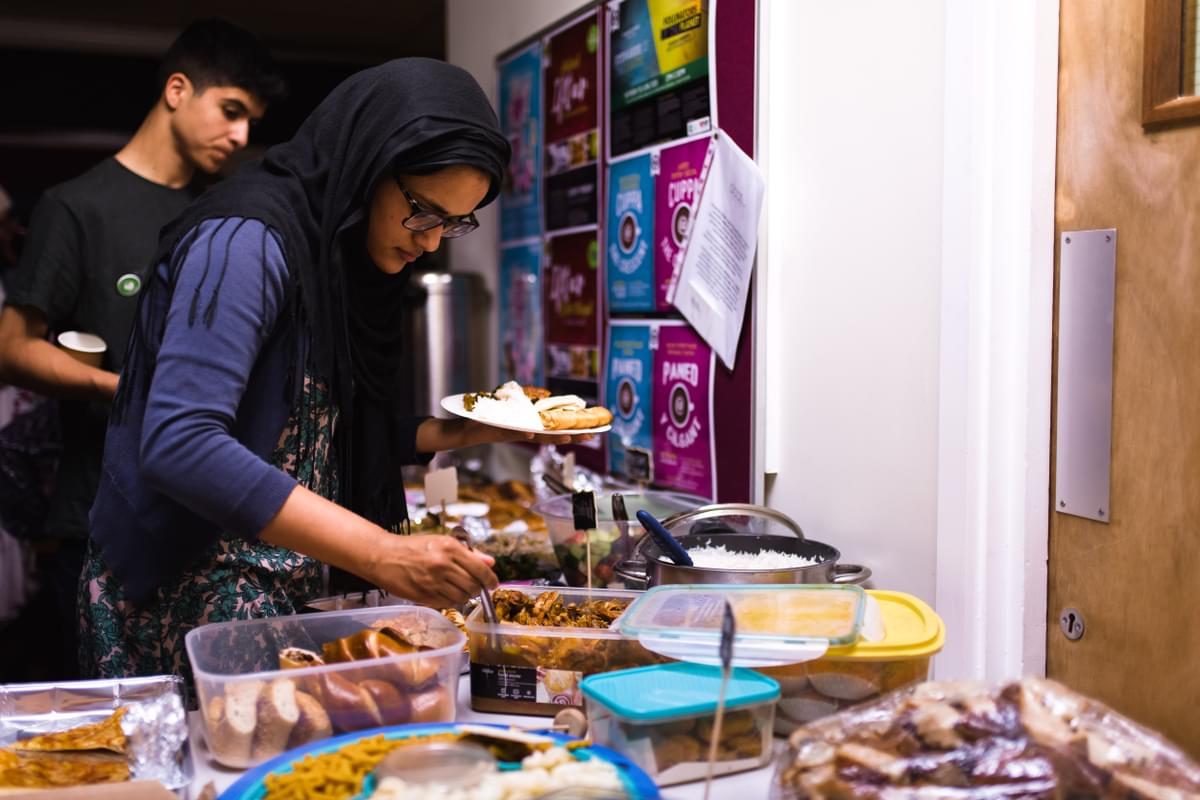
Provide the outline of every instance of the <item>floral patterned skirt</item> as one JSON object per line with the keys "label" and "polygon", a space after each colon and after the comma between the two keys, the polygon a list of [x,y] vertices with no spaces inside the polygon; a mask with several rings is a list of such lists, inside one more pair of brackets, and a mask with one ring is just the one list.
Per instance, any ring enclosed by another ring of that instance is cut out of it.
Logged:
{"label": "floral patterned skirt", "polygon": [[[90,541],[79,588],[80,656],[82,675],[107,678],[156,674],[182,674],[191,684],[191,675],[183,639],[189,630],[204,623],[297,613],[303,604],[321,595],[324,569],[318,561],[281,547],[228,535],[217,540],[208,551],[171,583],[162,585],[151,600],[137,606],[126,599],[119,579],[108,568]],[[297,479],[301,485],[327,498],[337,496],[331,446],[337,415],[329,404],[325,384],[306,374],[304,388],[270,462]]]}

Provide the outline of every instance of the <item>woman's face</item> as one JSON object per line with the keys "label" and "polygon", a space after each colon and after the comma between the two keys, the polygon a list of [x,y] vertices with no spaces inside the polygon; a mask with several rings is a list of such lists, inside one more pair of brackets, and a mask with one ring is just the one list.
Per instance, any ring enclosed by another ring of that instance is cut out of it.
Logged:
{"label": "woman's face", "polygon": [[[409,230],[402,222],[415,212],[395,180],[386,176],[379,183],[372,196],[367,234],[367,251],[376,265],[389,275],[398,273],[423,253],[436,251],[440,244],[443,228],[439,226],[421,232]],[[453,166],[428,175],[401,176],[400,180],[409,193],[425,209],[449,216],[468,215],[482,202],[491,184],[485,172],[469,166]]]}

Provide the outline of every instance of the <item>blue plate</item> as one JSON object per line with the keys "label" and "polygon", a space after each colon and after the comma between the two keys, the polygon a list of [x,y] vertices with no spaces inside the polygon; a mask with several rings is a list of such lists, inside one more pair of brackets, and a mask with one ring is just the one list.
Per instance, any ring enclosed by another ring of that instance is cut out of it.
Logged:
{"label": "blue plate", "polygon": [[[309,755],[318,755],[334,751],[350,743],[382,734],[389,739],[399,739],[459,731],[458,723],[432,723],[383,727],[354,732],[310,743],[294,749],[272,759],[247,772],[219,796],[219,800],[262,800],[266,795],[265,779],[268,774],[290,772],[293,763]],[[593,745],[573,751],[576,757],[595,758],[615,765],[631,800],[658,800],[660,796],[656,784],[644,771],[616,751],[600,746]],[[527,731],[565,743],[573,741],[570,737],[554,732]],[[507,725],[471,722],[471,726],[483,725],[500,729],[509,729]]]}

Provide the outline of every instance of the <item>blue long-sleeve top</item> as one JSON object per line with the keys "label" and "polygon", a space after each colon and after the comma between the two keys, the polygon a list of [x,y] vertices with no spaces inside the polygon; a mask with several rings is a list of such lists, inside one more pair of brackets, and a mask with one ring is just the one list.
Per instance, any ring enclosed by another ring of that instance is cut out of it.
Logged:
{"label": "blue long-sleeve top", "polygon": [[[223,534],[253,539],[274,517],[296,485],[292,477],[268,463],[288,420],[292,399],[286,391],[289,368],[304,363],[308,345],[289,314],[283,313],[289,284],[287,265],[275,232],[256,220],[230,218],[202,222],[179,269],[174,292],[154,291],[146,301],[157,305],[142,312],[166,320],[148,393],[131,392],[123,415],[109,421],[99,490],[91,511],[91,536],[132,602],[149,599],[157,588],[187,567]],[[406,420],[393,442],[403,463],[415,463],[418,419]],[[194,297],[202,312],[219,281],[219,300],[210,325],[196,317]],[[167,262],[158,265],[151,280],[165,284],[170,276]]]}

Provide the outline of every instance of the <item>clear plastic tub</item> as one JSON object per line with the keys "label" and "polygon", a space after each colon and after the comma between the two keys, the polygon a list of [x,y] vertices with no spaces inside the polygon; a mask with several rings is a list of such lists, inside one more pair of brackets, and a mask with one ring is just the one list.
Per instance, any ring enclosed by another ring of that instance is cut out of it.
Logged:
{"label": "clear plastic tub", "polygon": [[[583,698],[579,686],[584,677],[591,674],[657,663],[666,659],[647,650],[635,639],[621,635],[615,628],[526,625],[509,622],[490,624],[484,619],[482,608],[476,608],[466,620],[470,651],[471,705],[475,711],[552,716],[566,706],[583,707]],[[562,589],[506,586],[500,588],[518,591],[536,600],[552,592],[557,593],[563,604],[614,603],[626,606],[638,595],[634,592],[615,590]]]}
{"label": "clear plastic tub", "polygon": [[[208,749],[223,765],[246,768],[302,744],[338,733],[387,725],[454,721],[457,687],[463,656],[464,635],[438,612],[418,606],[396,606],[215,623],[197,628],[186,634],[186,647],[193,671]],[[346,645],[336,647],[357,660],[281,670],[281,651],[294,647],[321,655],[326,644],[341,641]],[[363,638],[363,632],[390,626],[420,651],[370,658],[378,650]]]}
{"label": "clear plastic tub", "polygon": [[[686,663],[673,663],[586,677],[582,685],[589,721],[589,736],[595,743],[617,750],[649,774],[660,787],[704,778],[708,775],[708,759],[714,731],[722,671],[717,667]],[[713,769],[713,776],[760,768],[772,759],[772,735],[775,706],[781,690],[775,680],[750,670],[734,669],[726,688],[724,712]]]}
{"label": "clear plastic tub", "polygon": [[612,492],[597,492],[597,528],[589,532],[575,529],[571,494],[558,495],[535,504],[532,510],[542,515],[548,527],[550,541],[566,581],[573,586],[588,586],[589,551],[593,587],[600,588],[610,586],[621,588],[623,584],[613,571],[616,565],[633,554],[635,545],[644,536],[644,530],[636,518],[638,510],[645,510],[661,520],[683,511],[689,511],[708,504],[704,498],[677,492],[646,490],[621,493],[630,522],[615,522],[612,511]]}
{"label": "clear plastic tub", "polygon": [[875,699],[882,695],[928,679],[932,658],[944,645],[944,626],[939,616],[926,604],[914,596],[899,592],[868,590],[867,595],[878,607],[882,623],[883,636],[872,641],[864,638],[845,646],[831,647],[822,657],[808,662],[761,669],[763,673],[775,678],[781,685],[782,693],[775,721],[777,734],[786,735],[802,725],[854,705]]}

